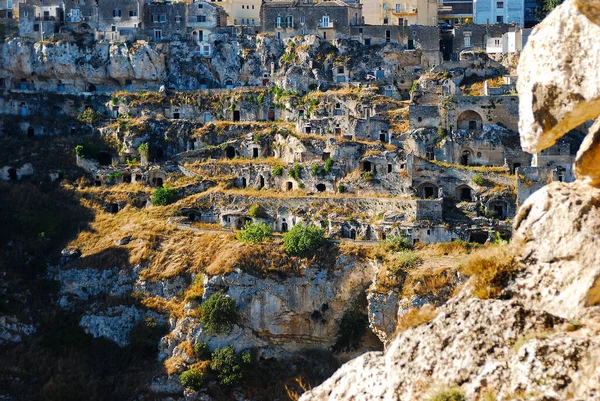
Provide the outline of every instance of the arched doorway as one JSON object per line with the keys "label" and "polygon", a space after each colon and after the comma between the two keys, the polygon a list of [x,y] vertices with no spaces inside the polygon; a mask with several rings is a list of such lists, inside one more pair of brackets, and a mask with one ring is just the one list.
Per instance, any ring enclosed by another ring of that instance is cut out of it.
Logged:
{"label": "arched doorway", "polygon": [[478,131],[482,129],[483,124],[483,120],[480,114],[472,110],[467,110],[460,114],[457,120],[457,124],[456,125],[459,130]]}
{"label": "arched doorway", "polygon": [[281,227],[281,232],[285,233],[286,232],[288,231],[288,226],[287,222],[283,221],[285,222],[282,222]]}
{"label": "arched doorway", "polygon": [[473,198],[472,193],[472,189],[468,186],[461,186],[457,188],[457,195],[456,193],[457,198],[461,201],[468,202],[472,202]]}
{"label": "arched doorway", "polygon": [[356,231],[353,227],[350,231],[350,239],[355,240],[356,240]]}
{"label": "arched doorway", "polygon": [[508,206],[506,202],[498,200],[494,201],[490,201],[488,204],[488,214],[492,217],[501,220],[505,220],[507,217]]}
{"label": "arched doorway", "polygon": [[99,152],[96,157],[96,158],[98,162],[101,166],[106,166],[111,165],[112,161],[112,159],[111,155],[107,152]]}
{"label": "arched doorway", "polygon": [[464,166],[468,166],[472,160],[472,153],[470,150],[466,149],[461,152],[460,160],[460,164]]}
{"label": "arched doorway", "polygon": [[264,187],[265,183],[264,177],[262,176],[263,175],[259,176],[259,182],[258,189],[262,189]]}
{"label": "arched doorway", "polygon": [[226,157],[230,159],[233,159],[235,156],[235,150],[232,146],[228,146],[226,149]]}
{"label": "arched doorway", "polygon": [[293,183],[291,181],[287,181],[289,182],[286,182],[286,190],[288,191],[292,191],[293,189]]}
{"label": "arched doorway", "polygon": [[422,183],[417,189],[417,193],[420,198],[425,199],[432,199],[437,198],[438,188],[437,186],[431,183]]}

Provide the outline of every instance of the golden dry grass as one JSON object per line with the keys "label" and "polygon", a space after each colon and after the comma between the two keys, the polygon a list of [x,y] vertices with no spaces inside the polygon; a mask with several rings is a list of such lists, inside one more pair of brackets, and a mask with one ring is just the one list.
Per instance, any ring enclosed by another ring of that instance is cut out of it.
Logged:
{"label": "golden dry grass", "polygon": [[497,246],[491,246],[474,252],[468,259],[461,270],[465,274],[472,278],[473,286],[473,295],[482,299],[486,299],[499,297],[504,289],[519,270],[519,264],[515,255],[518,254],[517,250],[509,245]]}
{"label": "golden dry grass", "polygon": [[398,320],[396,328],[396,334],[404,331],[408,329],[416,327],[429,322],[435,318],[439,313],[434,306],[428,304],[420,308],[416,309],[411,309]]}

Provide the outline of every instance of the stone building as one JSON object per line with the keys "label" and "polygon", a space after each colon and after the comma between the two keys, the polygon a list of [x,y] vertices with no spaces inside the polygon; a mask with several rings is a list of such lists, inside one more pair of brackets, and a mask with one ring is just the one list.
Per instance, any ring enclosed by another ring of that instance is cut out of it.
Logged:
{"label": "stone building", "polygon": [[454,27],[452,34],[452,40],[450,52],[453,60],[458,60],[458,55],[462,50],[483,51],[487,52],[493,47],[498,47],[501,52],[502,46],[502,36],[511,29],[510,25],[503,23],[502,24],[484,25],[471,24]]}
{"label": "stone building", "polygon": [[260,26],[260,18],[261,0],[211,0],[212,3],[222,7],[229,17],[227,21],[227,25]]}
{"label": "stone building", "polygon": [[442,0],[442,6],[439,10],[438,17],[439,21],[450,25],[459,24],[469,24],[473,22],[473,0]]}
{"label": "stone building", "polygon": [[199,54],[206,57],[211,56],[213,51],[211,37],[216,27],[221,27],[227,25],[228,16],[223,8],[214,4],[204,0],[192,2],[186,5],[186,35],[188,39],[192,39],[197,45]]}
{"label": "stone building", "polygon": [[30,38],[36,40],[41,40],[59,32],[60,27],[64,24],[65,16],[64,9],[57,4],[51,5],[40,5],[24,3],[19,3],[19,36]]}
{"label": "stone building", "polygon": [[98,19],[96,37],[99,39],[122,40],[133,40],[135,34],[141,21],[141,15],[143,7],[143,2],[139,0],[102,0],[98,7]]}
{"label": "stone building", "polygon": [[13,0],[0,0],[0,20],[11,19],[13,19],[15,16],[14,8],[16,4]]}
{"label": "stone building", "polygon": [[142,31],[144,36],[154,41],[169,41],[184,38],[186,31],[186,3],[146,3],[143,8],[143,16]]}
{"label": "stone building", "polygon": [[525,18],[524,0],[473,0],[473,6],[474,24],[490,24],[515,23],[524,28]]}
{"label": "stone building", "polygon": [[371,25],[397,25],[399,26],[414,25],[437,26],[438,2],[433,0],[406,0],[402,1],[398,0],[391,1],[387,0],[362,0],[363,18],[364,24]]}
{"label": "stone building", "polygon": [[362,10],[360,5],[351,5],[339,0],[330,0],[319,2],[312,0],[301,1],[297,0],[263,0],[261,8],[261,28],[263,32],[272,32],[280,39],[301,35],[314,34],[326,40],[338,38],[348,38],[350,34],[350,26],[362,24]]}

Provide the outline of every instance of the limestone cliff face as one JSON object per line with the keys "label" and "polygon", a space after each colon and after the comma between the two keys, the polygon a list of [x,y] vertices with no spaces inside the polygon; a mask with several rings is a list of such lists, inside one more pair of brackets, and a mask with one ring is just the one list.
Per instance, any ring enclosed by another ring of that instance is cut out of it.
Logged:
{"label": "limestone cliff face", "polygon": [[101,84],[111,80],[123,81],[130,79],[153,81],[163,81],[166,67],[165,58],[167,51],[165,44],[156,44],[150,45],[145,42],[137,42],[134,46],[128,47],[124,44],[114,44],[98,43],[92,47],[80,47],[75,43],[69,42],[47,43],[43,42],[35,43],[19,40],[11,40],[0,46],[0,55],[2,63],[2,69],[8,72],[16,78],[26,78],[32,75],[48,79],[59,79],[66,82],[70,80],[81,80],[94,84]]}
{"label": "limestone cliff face", "polygon": [[[600,343],[598,339],[600,291],[600,256],[597,239],[600,222],[600,191],[598,187],[598,122],[592,128],[578,155],[577,164],[579,181],[571,184],[553,183],[534,194],[522,206],[515,221],[514,247],[519,250],[519,272],[504,291],[502,300],[483,300],[472,298],[469,283],[460,294],[439,309],[439,314],[429,323],[402,332],[389,345],[385,353],[368,353],[346,364],[325,383],[302,396],[301,400],[426,400],[441,385],[458,386],[467,400],[493,399],[498,400],[600,400]],[[571,128],[600,115],[599,101],[600,74],[597,61],[598,11],[600,7],[598,1],[568,0],[535,29],[519,63],[520,123],[522,144],[526,150],[539,151],[551,145]]]}
{"label": "limestone cliff face", "polygon": [[232,344],[239,352],[257,346],[262,355],[279,357],[301,350],[312,348],[327,349],[335,343],[339,322],[344,312],[350,308],[351,302],[369,286],[377,269],[375,264],[358,262],[352,258],[341,256],[336,262],[335,268],[331,271],[313,267],[306,268],[301,276],[288,277],[284,280],[269,278],[262,279],[240,271],[225,275],[205,277],[205,300],[218,290],[224,292],[236,301],[241,319],[229,335],[219,336],[207,335],[201,323],[196,318],[186,317],[172,322],[172,332],[162,340],[161,347],[162,357],[171,356],[176,346],[184,340],[191,343],[206,342],[212,349]]}

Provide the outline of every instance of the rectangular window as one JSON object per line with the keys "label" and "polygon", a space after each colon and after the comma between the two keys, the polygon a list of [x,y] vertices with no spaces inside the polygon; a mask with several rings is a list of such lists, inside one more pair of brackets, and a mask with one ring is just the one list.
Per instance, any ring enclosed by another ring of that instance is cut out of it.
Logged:
{"label": "rectangular window", "polygon": [[286,27],[289,28],[293,28],[293,17],[291,16],[287,16],[286,19]]}
{"label": "rectangular window", "polygon": [[503,23],[503,16],[497,16],[497,23]]}
{"label": "rectangular window", "polygon": [[329,16],[323,16],[322,19],[322,27],[326,28],[329,27]]}
{"label": "rectangular window", "polygon": [[162,23],[166,22],[166,15],[160,15],[160,22]]}
{"label": "rectangular window", "polygon": [[396,4],[396,12],[399,13],[401,12],[401,4]]}
{"label": "rectangular window", "polygon": [[39,30],[39,24],[35,24],[34,27],[34,32],[39,32],[40,28]]}
{"label": "rectangular window", "polygon": [[203,8],[203,4],[198,4],[198,9],[202,9]]}
{"label": "rectangular window", "polygon": [[162,30],[154,30],[154,38],[155,40],[159,40],[162,39]]}
{"label": "rectangular window", "polygon": [[152,20],[154,23],[158,23],[159,21],[159,16],[157,14],[153,14],[152,16]]}
{"label": "rectangular window", "polygon": [[202,23],[202,22],[206,22],[206,16],[202,15],[200,15],[196,16],[196,18],[197,22]]}
{"label": "rectangular window", "polygon": [[130,10],[129,13],[129,17],[137,17],[137,10]]}
{"label": "rectangular window", "polygon": [[305,17],[303,16],[301,17],[300,18],[300,23],[303,24],[305,23]]}
{"label": "rectangular window", "polygon": [[13,7],[13,0],[8,0],[7,3],[7,9],[12,9]]}
{"label": "rectangular window", "polygon": [[118,18],[122,17],[121,16],[121,10],[119,9],[114,9],[113,12],[113,17]]}
{"label": "rectangular window", "polygon": [[112,32],[116,32],[116,26],[115,25],[111,25],[111,30]]}
{"label": "rectangular window", "polygon": [[276,16],[276,28],[281,28],[282,26],[282,17],[278,16],[277,18]]}
{"label": "rectangular window", "polygon": [[503,9],[504,7],[504,2],[497,2],[496,5],[498,9]]}
{"label": "rectangular window", "polygon": [[471,37],[469,36],[465,36],[464,39],[464,47],[466,48],[470,48],[471,46]]}

